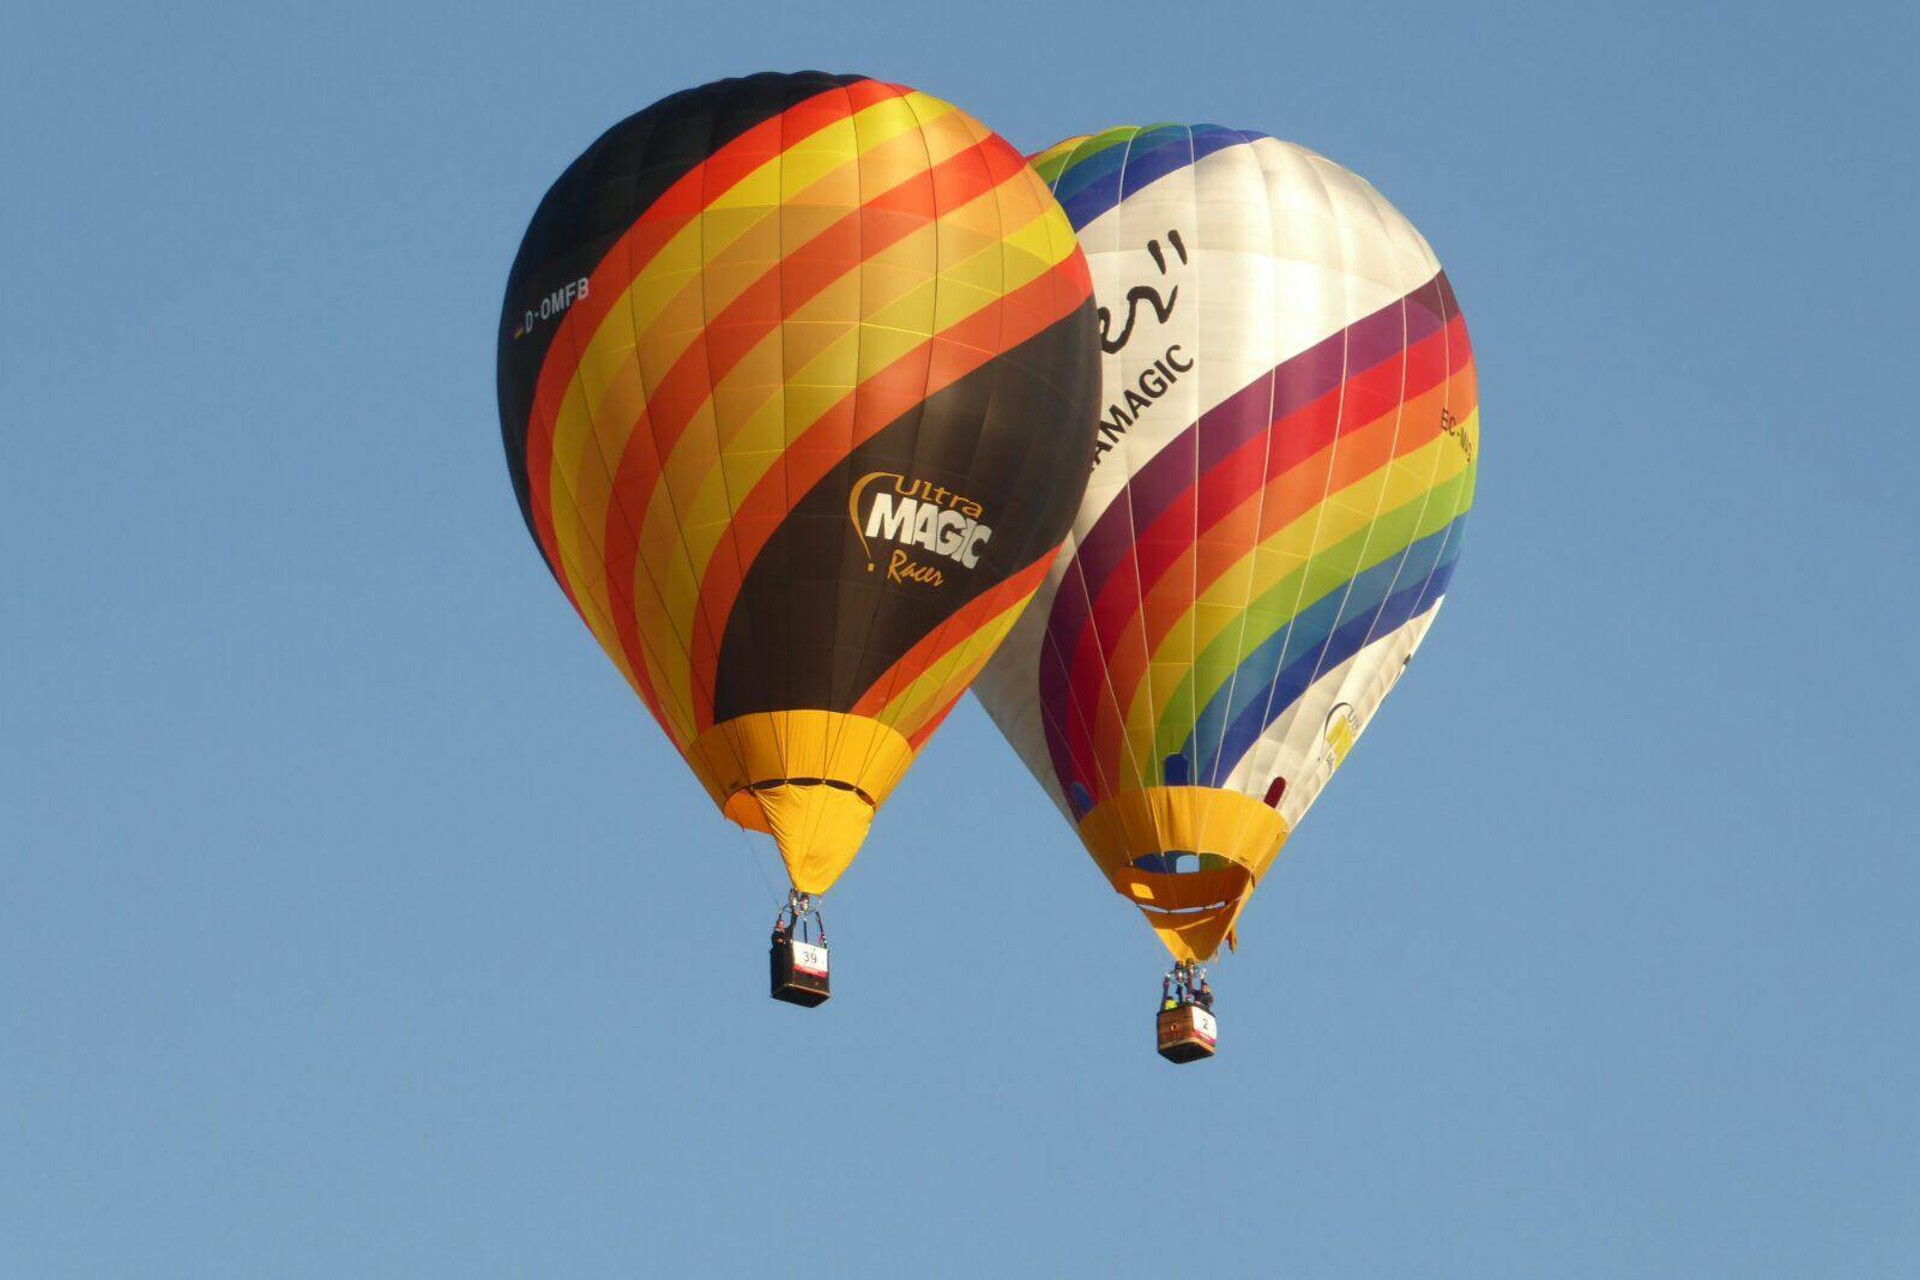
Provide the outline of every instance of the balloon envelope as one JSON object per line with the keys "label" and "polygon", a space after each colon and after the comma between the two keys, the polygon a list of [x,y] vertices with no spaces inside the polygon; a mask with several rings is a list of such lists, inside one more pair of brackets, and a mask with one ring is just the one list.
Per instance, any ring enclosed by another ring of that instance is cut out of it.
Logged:
{"label": "balloon envelope", "polygon": [[1030,599],[1070,521],[1088,472],[1098,372],[1088,272],[1061,209],[1015,149],[951,104],[867,77],[808,73],[732,79],[674,95],[611,128],[563,173],[536,211],[510,274],[498,341],[498,391],[507,456],[522,513],[550,570],[596,639],[730,819],[774,834],[797,889],[822,893],[853,857],[875,810]]}
{"label": "balloon envelope", "polygon": [[1055,800],[1115,889],[1140,907],[1177,960],[1207,959],[1231,933],[1248,896],[1371,719],[1430,626],[1453,572],[1474,487],[1480,425],[1471,345],[1450,285],[1424,238],[1364,180],[1310,151],[1260,134],[1207,126],[1157,126],[1070,139],[1034,158],[1077,229],[1094,277],[1103,365],[1102,416],[1095,471],[1066,545],[1035,605],[976,685],[987,709]]}

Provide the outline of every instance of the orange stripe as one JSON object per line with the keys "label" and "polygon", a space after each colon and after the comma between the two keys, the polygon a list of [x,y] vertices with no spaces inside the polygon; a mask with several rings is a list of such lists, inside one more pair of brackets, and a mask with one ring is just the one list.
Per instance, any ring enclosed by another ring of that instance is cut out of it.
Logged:
{"label": "orange stripe", "polygon": [[[939,160],[982,139],[980,127],[950,105],[914,95],[865,107],[850,120],[762,161],[745,180],[718,194],[624,288],[623,296],[645,320],[616,303],[580,357],[555,427],[551,496],[556,532],[576,595],[604,620],[603,644],[624,663],[628,643],[608,607],[608,529],[619,547],[624,501],[615,499],[614,474],[623,451],[648,445],[633,436],[652,388],[708,328],[705,298],[719,311],[765,274],[778,257],[782,226],[790,242],[808,239],[858,203],[863,172],[868,192],[883,187],[905,164],[924,169],[929,154]],[[648,678],[663,705],[690,735],[695,701],[687,658],[701,572],[715,544],[728,532],[728,504],[711,493],[718,465],[734,466],[734,429],[766,416],[761,402],[781,403],[782,356],[800,353],[827,334],[853,331],[852,321],[819,323],[819,318],[856,313],[864,293],[877,306],[899,282],[889,275],[869,294],[857,272],[807,302],[791,324],[778,328],[713,387],[665,459],[651,497],[662,501],[623,536],[639,542],[640,556],[631,586],[637,633],[646,644]],[[735,488],[750,484],[767,468],[766,421],[760,421],[758,462]],[[916,233],[870,259],[880,264],[922,241]],[[591,531],[564,518],[571,496]],[[783,421],[775,420],[772,449],[784,443]],[[808,409],[793,428],[797,433],[818,409]],[[938,223],[924,219],[928,240]]]}
{"label": "orange stripe", "polygon": [[[1409,453],[1439,435],[1439,408],[1445,404],[1449,381],[1472,362],[1472,351],[1465,339],[1464,322],[1456,315],[1453,324],[1406,350],[1400,359],[1405,368],[1390,380],[1363,375],[1347,382],[1343,390],[1342,416],[1367,422],[1365,428],[1341,430],[1325,449],[1281,475],[1272,478],[1266,487],[1259,537],[1263,542],[1321,502],[1327,493],[1336,492],[1384,465],[1394,453]],[[1412,419],[1413,440],[1395,450],[1391,429],[1383,443],[1377,436],[1363,443],[1361,433],[1399,418],[1404,433]],[[1333,467],[1331,488],[1320,482]],[[1292,490],[1287,485],[1287,476],[1296,476]],[[1301,478],[1317,481],[1301,487]],[[1409,388],[1417,388],[1412,396],[1404,395]]]}
{"label": "orange stripe", "polygon": [[[851,209],[828,229],[769,265],[767,273],[709,321],[649,394],[620,459],[614,482],[613,501],[633,516],[634,529],[642,528],[660,473],[660,464],[711,396],[713,387],[796,310],[871,257],[935,218],[934,183],[966,189],[969,200],[985,192],[985,184],[966,184],[964,169],[949,173],[947,168],[982,152],[978,143],[931,172],[919,168],[872,201]],[[866,216],[870,208],[894,207],[915,215],[910,219],[876,219]],[[635,447],[646,429],[654,447]]]}
{"label": "orange stripe", "polygon": [[527,452],[531,504],[540,545],[571,601],[574,592],[561,566],[550,498],[553,433],[558,410],[575,375],[581,351],[624,294],[624,285],[700,212],[707,194],[728,191],[772,155],[848,116],[860,106],[907,92],[897,87],[864,80],[844,91],[828,90],[758,124],[688,170],[639,216],[590,273],[588,296],[568,310],[558,326],[541,369],[529,425]]}
{"label": "orange stripe", "polygon": [[[954,672],[943,703],[926,712],[918,725],[908,730],[895,726],[907,737],[910,747],[916,752],[939,727],[997,650],[997,645],[980,655],[965,668]],[[1038,560],[1035,566],[1002,584],[995,592],[1001,597],[1001,609],[1026,608],[1060,550],[1056,547]],[[982,627],[992,625],[998,615],[998,611],[988,614],[985,620],[947,646],[948,650],[970,642]]]}
{"label": "orange stripe", "polygon": [[[591,273],[588,297],[567,312],[542,370],[529,445],[529,469],[535,489],[536,522],[551,563],[559,563],[551,506],[552,437],[557,412],[575,375],[586,343],[624,298],[627,286],[681,230],[699,217],[706,201],[727,192],[773,156],[866,106],[907,91],[863,81],[845,93],[829,90],[752,128],[688,171],[644,213]],[[611,564],[625,538],[608,542],[605,563],[611,617],[618,642],[642,687],[641,694],[658,715],[659,699],[640,635],[633,595],[631,554],[618,574]],[[620,511],[617,488],[608,501],[609,521]],[[573,599],[573,587],[563,579],[562,585]]]}
{"label": "orange stripe", "polygon": [[[931,172],[921,169],[870,203],[851,210],[826,231],[787,255],[696,336],[643,406],[618,462],[605,522],[605,567],[611,590],[624,590],[629,602],[639,551],[636,534],[646,527],[648,508],[659,493],[663,460],[711,397],[714,385],[792,313],[858,265],[861,254],[876,254],[935,218],[934,190],[975,199],[992,190],[994,165],[978,163],[991,156],[982,143],[961,152]],[[718,650],[715,619],[723,627],[726,614],[695,608],[690,639],[694,653]],[[713,671],[696,663],[692,675],[696,722],[702,730],[710,724]],[[623,649],[635,656],[640,640],[638,615],[631,606],[613,612]],[[883,202],[915,216],[880,220],[865,218],[865,211]]]}
{"label": "orange stripe", "polygon": [[[1154,582],[1136,613],[1141,626],[1129,626],[1116,636],[1104,664],[1115,689],[1138,689],[1151,658],[1176,626],[1193,626],[1192,607],[1221,577],[1241,569],[1258,549],[1314,508],[1393,462],[1426,447],[1440,432],[1440,409],[1446,398],[1448,353],[1444,330],[1328,394],[1343,396],[1342,415],[1373,413],[1363,425],[1343,429],[1326,447],[1278,475],[1194,539]],[[1116,752],[1127,719],[1111,698],[1096,706],[1094,738]],[[1472,359],[1463,342],[1451,343],[1453,373]],[[1398,396],[1407,384],[1425,387],[1403,403]]]}
{"label": "orange stripe", "polygon": [[[1439,413],[1446,385],[1444,376],[1403,402],[1382,388],[1402,385],[1402,361],[1394,360],[1383,379],[1350,382],[1345,389],[1347,407],[1377,414],[1363,425],[1347,428],[1326,448],[1273,479],[1212,526],[1200,531],[1192,546],[1158,578],[1139,612],[1148,622],[1147,644],[1156,650],[1172,626],[1181,621],[1187,606],[1260,546],[1317,505],[1397,459],[1418,451],[1440,433]],[[1412,359],[1406,372],[1406,381],[1427,381]],[[1119,679],[1119,668],[1109,665]]]}
{"label": "orange stripe", "polygon": [[[965,644],[978,630],[1037,591],[1059,548],[1055,548],[967,603],[906,652],[861,695],[851,714],[877,716],[901,690],[909,688],[921,675],[955,649]],[[956,699],[970,681],[956,679]]]}
{"label": "orange stripe", "polygon": [[923,745],[941,725],[967,690],[963,687],[935,714],[929,717],[926,723],[913,734],[907,735],[910,748],[917,754]]}
{"label": "orange stripe", "polygon": [[[944,385],[937,371],[927,369],[926,351],[919,362],[910,354],[861,387],[856,398],[845,396],[828,410],[810,409],[787,424],[798,435],[771,465],[762,462],[756,482],[778,486],[811,484],[851,449],[855,422],[892,422],[926,396],[928,384]],[[939,228],[952,219],[959,225],[994,209],[995,193],[1011,182],[1033,182],[1017,155],[989,135],[939,166],[921,182],[913,178],[847,216],[858,217],[877,202],[910,212],[908,217],[886,219],[910,231]],[[659,430],[643,424],[636,429],[621,460],[626,468],[616,479],[614,503],[608,509],[606,566],[610,577],[624,580],[635,568],[640,551],[632,545],[633,533],[620,525],[616,512],[641,507],[639,521],[644,530],[657,524],[646,507],[666,494],[660,460],[639,436],[644,432],[658,438]],[[674,609],[676,645],[682,638],[694,654],[713,654],[713,661],[683,667],[671,683],[682,690],[687,712],[701,729],[709,723],[718,653],[727,623],[713,596],[696,590],[683,609]],[[754,512],[730,512],[726,520],[726,541],[737,544],[742,563],[727,566],[728,577],[736,584],[744,575],[744,564],[787,515],[784,502],[762,529],[754,529]],[[818,246],[830,262],[837,257],[836,284],[859,279],[846,268],[850,255],[829,239]],[[862,247],[879,255],[901,240],[884,233]],[[763,299],[746,299],[745,313],[784,301],[776,294]],[[645,619],[615,618],[616,626],[636,636]],[[944,212],[923,202],[929,188],[939,203],[958,202]],[[690,568],[702,577],[712,569],[710,558],[703,556]],[[1000,300],[1017,313],[1023,298],[1017,290]],[[975,342],[997,348],[998,334],[976,334]],[[707,401],[703,399],[692,422],[697,423],[708,415]],[[1017,331],[1020,317],[1011,314],[1002,329]],[[809,304],[806,297],[783,299],[796,309]],[[825,455],[808,462],[797,457],[807,451]],[[768,320],[763,332],[778,332],[777,322]],[[698,390],[704,394],[712,379],[702,377]],[[935,344],[930,355],[937,360],[944,348]],[[1053,320],[1063,308],[1048,316],[1042,308],[1042,320]],[[968,364],[977,363],[979,357],[969,352]],[[647,497],[637,500],[635,494],[644,489]],[[723,601],[730,609],[732,593]]]}
{"label": "orange stripe", "polygon": [[[898,419],[899,415],[1067,316],[1084,301],[1087,272],[1083,257],[1075,253],[1012,293],[916,346],[911,352],[861,384],[814,422],[736,507],[732,523],[740,554],[736,557],[714,557],[702,579],[700,616],[727,618],[738,595],[746,569],[785,518],[794,503],[861,444]],[[711,686],[718,661],[717,639],[702,627],[692,657],[695,683]],[[702,731],[711,724],[711,704],[697,711]]]}
{"label": "orange stripe", "polygon": [[[1328,394],[1342,396],[1341,416],[1371,415],[1371,419],[1342,431],[1325,448],[1290,467],[1197,536],[1149,588],[1136,615],[1141,626],[1128,626],[1116,636],[1105,664],[1115,689],[1138,689],[1146,667],[1174,627],[1194,625],[1190,612],[1215,582],[1243,567],[1256,552],[1299,518],[1396,459],[1418,452],[1440,433],[1440,408],[1447,394],[1444,334],[1436,334]],[[1126,719],[1112,699],[1101,699],[1094,715],[1094,738],[1108,750],[1118,750]],[[1453,342],[1453,362],[1472,359],[1461,342]],[[1424,387],[1404,402],[1399,395],[1408,384]],[[1256,438],[1245,449],[1262,447]]]}
{"label": "orange stripe", "polygon": [[[919,722],[904,733],[915,752],[934,733],[977,677],[999,646],[995,646],[980,654],[964,668],[954,672],[943,701],[924,712]],[[1037,580],[1024,598],[1017,598],[1008,604],[1008,608],[1024,608],[1030,602],[1032,593],[1039,585]],[[961,644],[969,643],[978,632],[978,628],[957,642]],[[1050,553],[1045,562],[1050,565],[1053,557]],[[985,626],[993,626],[993,620],[989,619]]]}

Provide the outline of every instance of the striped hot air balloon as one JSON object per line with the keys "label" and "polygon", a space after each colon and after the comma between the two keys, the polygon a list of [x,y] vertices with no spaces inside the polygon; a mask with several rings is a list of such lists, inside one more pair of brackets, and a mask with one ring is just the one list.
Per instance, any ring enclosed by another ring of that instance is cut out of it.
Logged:
{"label": "striped hot air balloon", "polygon": [[797,891],[823,893],[854,857],[876,810],[1034,594],[1071,520],[1089,471],[1098,370],[1088,269],[1059,205],[1016,150],[951,103],[863,76],[807,73],[731,79],[674,95],[612,127],[567,169],[539,204],[511,272],[498,336],[498,391],[507,456],[523,516],[556,580],[605,652],[729,819],[774,836]]}
{"label": "striped hot air balloon", "polygon": [[1363,179],[1308,150],[1263,135],[1212,126],[1161,126],[1069,139],[1035,158],[1076,228],[1094,275],[1104,379],[1097,466],[1066,546],[1037,602],[977,684],[986,708],[1054,799],[1114,889],[1138,906],[1179,963],[1207,960],[1231,934],[1246,900],[1375,713],[1432,624],[1459,554],[1478,461],[1479,419],[1473,352],[1450,284],[1422,235]]}

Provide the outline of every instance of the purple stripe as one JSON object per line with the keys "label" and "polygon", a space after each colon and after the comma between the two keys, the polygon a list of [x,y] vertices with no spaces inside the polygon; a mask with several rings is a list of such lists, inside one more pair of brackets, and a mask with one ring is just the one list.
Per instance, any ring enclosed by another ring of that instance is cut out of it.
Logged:
{"label": "purple stripe", "polygon": [[1443,328],[1442,318],[1421,295],[1435,293],[1439,277],[1411,295],[1424,305],[1406,308],[1399,299],[1277,366],[1219,404],[1167,444],[1136,473],[1078,545],[1067,576],[1078,578],[1085,592],[1060,592],[1049,628],[1069,647],[1084,623],[1087,604],[1131,553],[1135,528],[1145,529],[1194,483],[1194,475],[1205,473],[1258,433],[1338,387],[1345,379],[1399,355],[1406,347]]}
{"label": "purple stripe", "polygon": [[[1115,497],[1069,561],[1048,619],[1047,637],[1040,657],[1039,690],[1042,705],[1078,719],[1092,711],[1069,708],[1072,672],[1093,601],[1098,599],[1113,574],[1133,558],[1137,528],[1143,535],[1196,480],[1238,448],[1287,417],[1337,389],[1345,380],[1402,354],[1407,347],[1441,330],[1453,310],[1451,292],[1442,273],[1404,298],[1396,300],[1284,362],[1217,405],[1160,450]],[[1068,733],[1048,733],[1048,743],[1056,773],[1063,786],[1076,779]]]}
{"label": "purple stripe", "polygon": [[1428,284],[1408,295],[1408,302],[1437,317],[1442,326],[1458,313],[1458,305],[1450,283],[1444,271],[1440,271]]}

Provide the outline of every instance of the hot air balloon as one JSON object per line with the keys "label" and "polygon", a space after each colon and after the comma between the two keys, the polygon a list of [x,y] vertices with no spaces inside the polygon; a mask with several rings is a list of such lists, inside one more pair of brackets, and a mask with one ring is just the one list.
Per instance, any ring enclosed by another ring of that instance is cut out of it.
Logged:
{"label": "hot air balloon", "polygon": [[875,813],[1040,585],[1089,475],[1099,377],[1090,276],[1062,210],[1018,151],[952,104],[869,77],[808,72],[730,79],[673,95],[613,126],[564,171],[535,212],[509,276],[498,340],[498,393],[507,457],[523,518],[554,578],[602,648],[729,820],[773,836],[794,886],[775,936],[776,992],[800,1004],[826,997],[824,942],[803,950],[799,926],[857,853]]}
{"label": "hot air balloon", "polygon": [[1034,158],[1076,228],[1094,276],[1104,386],[1095,471],[1065,546],[1036,602],[976,685],[990,714],[1055,801],[1112,887],[1139,908],[1176,961],[1163,985],[1159,1048],[1176,1061],[1211,1055],[1217,1034],[1205,970],[1289,837],[1366,728],[1432,624],[1454,568],[1474,490],[1479,434],[1475,372],[1467,332],[1448,280],[1422,235],[1363,179],[1311,151],[1261,134],[1210,126],[1152,125],[1069,139]]}

